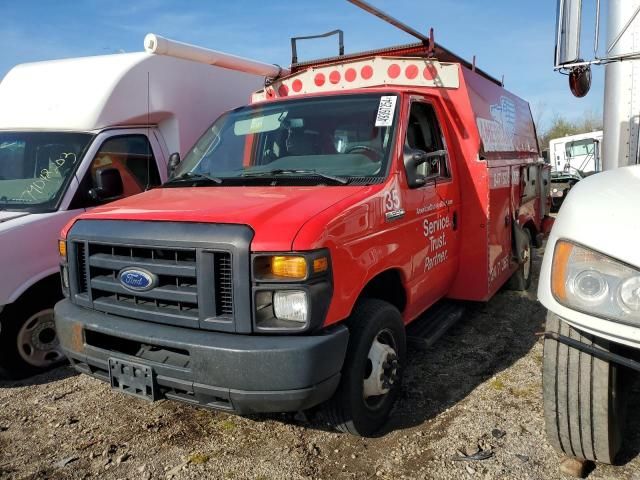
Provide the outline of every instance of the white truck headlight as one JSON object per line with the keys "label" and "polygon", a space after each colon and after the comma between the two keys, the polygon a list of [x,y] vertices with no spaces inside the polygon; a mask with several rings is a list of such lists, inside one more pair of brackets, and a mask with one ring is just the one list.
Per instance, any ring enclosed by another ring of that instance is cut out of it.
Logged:
{"label": "white truck headlight", "polygon": [[553,260],[551,286],[554,298],[564,306],[587,314],[640,326],[640,270],[585,247],[563,240],[556,242]]}
{"label": "white truck headlight", "polygon": [[299,322],[303,324],[307,323],[308,311],[307,293],[303,291],[275,291],[273,299],[274,313],[277,319]]}
{"label": "white truck headlight", "polygon": [[622,305],[628,312],[632,314],[635,313],[636,315],[640,314],[640,276],[635,276],[628,279],[621,284],[619,297]]}

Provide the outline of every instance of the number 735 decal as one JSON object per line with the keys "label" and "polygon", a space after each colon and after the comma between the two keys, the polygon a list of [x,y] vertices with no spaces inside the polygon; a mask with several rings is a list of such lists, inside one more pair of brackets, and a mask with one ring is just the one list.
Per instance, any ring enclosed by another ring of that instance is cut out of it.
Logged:
{"label": "number 735 decal", "polygon": [[384,207],[385,217],[387,221],[391,221],[404,217],[405,211],[401,207],[401,203],[399,194],[397,190],[394,189],[385,193],[384,202]]}

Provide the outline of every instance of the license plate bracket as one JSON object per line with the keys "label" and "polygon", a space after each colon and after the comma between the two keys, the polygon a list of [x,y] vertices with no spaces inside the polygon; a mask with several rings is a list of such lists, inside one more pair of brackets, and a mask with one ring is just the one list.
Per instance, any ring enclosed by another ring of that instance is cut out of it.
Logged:
{"label": "license plate bracket", "polygon": [[108,362],[109,366],[109,376],[112,389],[143,399],[150,402],[157,401],[155,380],[152,368],[148,366],[115,358],[109,358]]}

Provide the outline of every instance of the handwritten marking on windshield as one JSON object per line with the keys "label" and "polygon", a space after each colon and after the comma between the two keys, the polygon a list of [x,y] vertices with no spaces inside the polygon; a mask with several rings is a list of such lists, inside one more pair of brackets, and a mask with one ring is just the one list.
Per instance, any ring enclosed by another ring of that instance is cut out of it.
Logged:
{"label": "handwritten marking on windshield", "polygon": [[73,153],[63,153],[49,168],[42,169],[38,178],[31,183],[22,193],[19,199],[23,201],[29,198],[34,201],[38,201],[37,195],[43,195],[45,191],[45,188],[49,182],[51,182],[54,177],[60,175],[60,169],[70,158],[72,165],[76,160],[76,155]]}

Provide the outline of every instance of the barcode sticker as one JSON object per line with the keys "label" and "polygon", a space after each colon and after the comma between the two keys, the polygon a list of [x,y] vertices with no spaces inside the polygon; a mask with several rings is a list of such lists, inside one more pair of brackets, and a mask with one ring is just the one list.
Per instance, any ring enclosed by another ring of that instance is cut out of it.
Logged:
{"label": "barcode sticker", "polygon": [[375,127],[387,127],[392,125],[395,112],[395,108],[397,96],[381,96],[380,102],[376,118]]}

